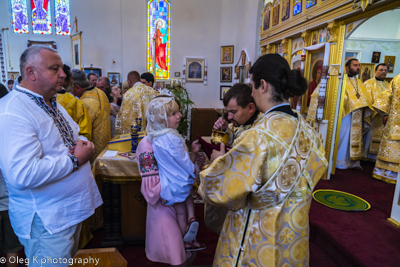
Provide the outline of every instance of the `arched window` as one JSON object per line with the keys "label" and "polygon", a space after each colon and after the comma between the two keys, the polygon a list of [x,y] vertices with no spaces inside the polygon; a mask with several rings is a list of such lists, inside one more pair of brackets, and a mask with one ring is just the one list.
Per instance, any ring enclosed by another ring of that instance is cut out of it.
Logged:
{"label": "arched window", "polygon": [[31,7],[32,25],[33,33],[36,34],[52,34],[51,25],[51,16],[50,1],[48,0],[31,0]]}
{"label": "arched window", "polygon": [[12,29],[14,33],[29,33],[28,26],[27,8],[27,4],[26,0],[10,0],[10,4],[12,20]]}
{"label": "arched window", "polygon": [[70,20],[70,5],[69,0],[55,0],[55,30],[57,35],[70,35],[70,27],[71,29]]}
{"label": "arched window", "polygon": [[[155,74],[155,79],[169,79],[170,59],[170,1],[166,0],[149,0],[147,6],[147,70],[150,72]],[[152,70],[154,66],[155,71]]]}

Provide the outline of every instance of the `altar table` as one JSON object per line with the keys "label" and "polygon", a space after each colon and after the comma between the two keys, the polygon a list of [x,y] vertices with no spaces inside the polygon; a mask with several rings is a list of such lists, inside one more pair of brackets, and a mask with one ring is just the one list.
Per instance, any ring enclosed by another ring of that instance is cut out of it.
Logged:
{"label": "altar table", "polygon": [[103,156],[108,147],[105,148],[95,160],[92,167],[92,171],[103,197],[103,217],[104,221],[103,236],[101,247],[112,247],[123,248],[123,244],[142,243],[145,241],[146,217],[147,204],[143,196],[140,192],[141,180],[136,159],[132,160],[118,155],[113,158],[107,158]]}

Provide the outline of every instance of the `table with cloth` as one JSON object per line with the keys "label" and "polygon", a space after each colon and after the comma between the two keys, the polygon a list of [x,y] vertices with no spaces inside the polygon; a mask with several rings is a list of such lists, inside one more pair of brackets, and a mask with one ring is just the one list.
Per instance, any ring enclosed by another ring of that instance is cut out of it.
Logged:
{"label": "table with cloth", "polygon": [[[146,214],[147,204],[143,196],[140,192],[141,180],[136,159],[130,160],[126,157],[119,156],[113,157],[102,157],[109,147],[107,146],[99,155],[95,160],[92,167],[92,171],[98,185],[103,198],[103,211],[96,212],[95,217],[97,225],[100,221],[99,215],[104,219],[103,238],[101,245],[103,247],[113,247],[122,248],[124,244],[144,242],[146,225]],[[124,152],[118,152],[119,154]]]}

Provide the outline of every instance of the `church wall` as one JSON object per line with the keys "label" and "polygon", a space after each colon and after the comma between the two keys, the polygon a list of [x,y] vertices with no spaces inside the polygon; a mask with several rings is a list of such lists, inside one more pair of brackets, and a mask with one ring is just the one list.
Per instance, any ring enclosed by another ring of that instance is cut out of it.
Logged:
{"label": "church wall", "polygon": [[[174,72],[180,72],[182,77],[183,60],[185,56],[190,57],[205,57],[208,61],[208,84],[200,83],[188,83],[184,85],[189,91],[198,108],[223,107],[220,98],[220,85],[233,85],[229,83],[220,83],[220,66],[229,66],[229,64],[220,65],[220,45],[234,45],[235,56],[233,67],[240,55],[240,51],[245,48],[248,52],[250,60],[254,63],[258,53],[257,38],[259,26],[259,8],[262,4],[262,0],[243,1],[235,0],[207,0],[199,1],[173,0],[171,7],[171,55],[170,76],[174,78]],[[141,73],[145,71],[146,63],[146,38],[147,24],[146,1],[137,1],[123,0],[117,1],[95,0],[71,1],[71,24],[78,17],[78,29],[83,32],[83,62],[85,67],[101,67],[104,76],[109,72],[120,72],[123,83],[129,71],[136,70]],[[19,67],[19,57],[26,47],[28,40],[43,41],[56,41],[57,49],[64,63],[71,65],[71,51],[70,38],[65,36],[22,34],[13,34],[10,29],[8,33],[12,71],[16,71]],[[9,1],[0,1],[0,27],[11,28],[10,21]]]}

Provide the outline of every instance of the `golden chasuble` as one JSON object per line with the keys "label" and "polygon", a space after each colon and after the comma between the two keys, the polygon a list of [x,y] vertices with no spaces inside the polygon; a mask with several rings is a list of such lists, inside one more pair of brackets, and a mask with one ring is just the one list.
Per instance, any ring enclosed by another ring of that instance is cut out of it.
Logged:
{"label": "golden chasuble", "polygon": [[372,107],[372,102],[371,95],[367,92],[365,87],[361,80],[357,78],[348,78],[346,85],[343,105],[343,111],[342,118],[346,116],[352,112],[357,109],[364,108],[368,108],[372,111],[375,111]]}
{"label": "golden chasuble", "polygon": [[[379,146],[382,137],[383,123],[382,121],[384,117],[380,114],[376,114],[373,118],[371,122],[371,134],[370,149],[369,154],[378,154]],[[389,84],[385,81],[381,81],[376,79],[377,78],[373,78],[368,80],[364,83],[367,93],[371,94],[372,103],[374,104],[376,100]]]}
{"label": "golden chasuble", "polygon": [[[204,219],[206,226],[214,231],[215,233],[220,234],[226,215],[228,211],[228,208],[221,206],[216,206],[209,203],[205,203],[205,210]],[[236,127],[231,123],[229,125],[226,131],[228,134],[228,146],[232,146],[234,141],[245,131],[256,125],[264,118],[264,114],[260,112],[257,116],[253,123]]]}
{"label": "golden chasuble", "polygon": [[67,92],[63,94],[57,94],[57,102],[61,104],[76,123],[79,125],[80,129],[79,135],[85,136],[89,141],[91,140],[92,128],[92,123],[88,111],[83,102],[76,98],[70,93]]}
{"label": "golden chasuble", "polygon": [[323,145],[316,132],[299,114],[297,118],[281,112],[274,111],[269,113],[256,125],[243,133],[239,138],[235,140],[233,148],[224,155],[216,159],[210,167],[200,173],[201,182],[199,192],[207,202],[217,205],[222,205],[230,209],[226,217],[216,250],[213,266],[309,266],[309,235],[308,214],[312,199],[311,194],[314,187],[324,173],[328,164],[325,158]]}
{"label": "golden chasuble", "polygon": [[371,95],[367,92],[365,87],[363,83],[357,78],[351,78],[349,77],[346,84],[343,106],[343,110],[342,117],[343,118],[352,112],[351,130],[350,137],[350,160],[359,160],[365,158],[364,152],[363,135],[367,124],[369,128],[370,126],[371,120],[376,114],[372,106],[372,102]]}
{"label": "golden chasuble", "polygon": [[92,163],[100,153],[107,145],[111,138],[110,111],[110,106],[109,101],[105,93],[96,87],[92,89],[84,92],[80,99],[85,105],[88,110],[92,123],[92,141],[95,146],[95,151],[94,155],[91,160]]}
{"label": "golden chasuble", "polygon": [[[382,169],[397,172],[399,171],[400,155],[400,76],[398,74],[374,102],[374,107],[384,113],[389,115],[387,122],[383,130],[381,143],[380,144],[377,159],[375,166]],[[386,180],[376,176],[374,171],[373,177],[379,179]],[[393,183],[396,181],[392,180],[387,182]]]}
{"label": "golden chasuble", "polygon": [[136,123],[136,119],[139,115],[142,119],[142,130],[146,130],[146,112],[148,104],[154,97],[158,95],[158,92],[154,89],[141,83],[136,85],[131,88],[124,94],[121,108],[118,113],[116,119],[116,123],[115,128],[116,134],[126,134],[131,132],[131,124]]}

